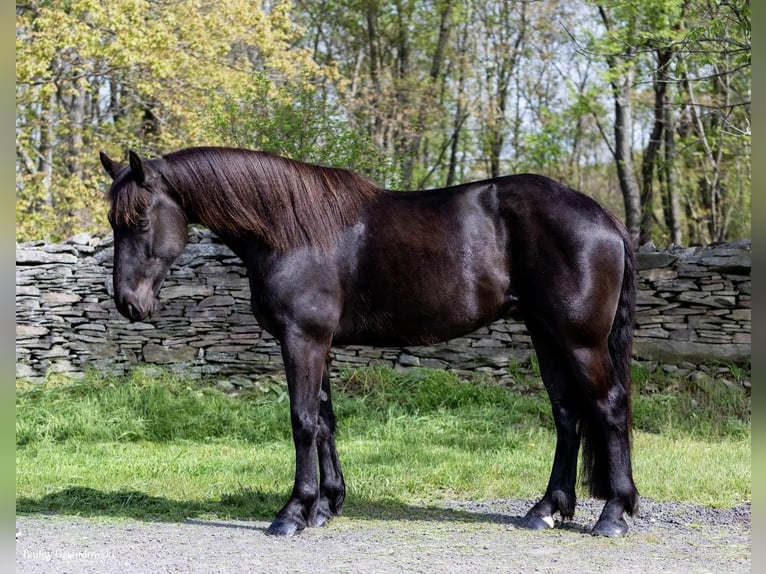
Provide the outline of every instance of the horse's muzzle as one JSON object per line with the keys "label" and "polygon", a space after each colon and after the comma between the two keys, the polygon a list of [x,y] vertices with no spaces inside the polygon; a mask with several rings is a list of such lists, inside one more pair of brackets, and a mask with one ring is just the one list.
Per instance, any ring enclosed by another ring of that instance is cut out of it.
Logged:
{"label": "horse's muzzle", "polygon": [[159,303],[158,299],[154,296],[148,297],[140,297],[134,292],[130,292],[119,296],[115,294],[115,303],[117,308],[120,313],[132,322],[141,322],[145,320],[155,313],[158,307]]}

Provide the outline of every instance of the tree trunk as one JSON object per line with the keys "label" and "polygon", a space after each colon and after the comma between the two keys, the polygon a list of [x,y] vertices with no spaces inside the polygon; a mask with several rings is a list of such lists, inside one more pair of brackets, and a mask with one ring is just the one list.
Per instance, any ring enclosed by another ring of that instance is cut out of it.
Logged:
{"label": "tree trunk", "polygon": [[683,84],[689,101],[689,108],[693,129],[698,137],[704,153],[701,172],[698,182],[698,187],[703,204],[707,211],[707,236],[704,241],[715,240],[719,238],[720,225],[719,221],[721,173],[720,175],[722,151],[719,146],[716,153],[712,148],[708,136],[708,131],[698,110],[698,103],[692,87],[692,82],[684,72]]}
{"label": "tree trunk", "polygon": [[654,113],[654,122],[649,141],[642,160],[641,220],[638,244],[642,245],[650,240],[654,221],[654,175],[658,168],[659,153],[663,142],[663,133],[666,129],[667,89],[667,67],[670,61],[671,51],[665,48],[657,51],[657,68],[654,75],[653,86],[655,96]]}
{"label": "tree trunk", "polygon": [[[486,24],[489,29],[486,34],[490,38],[496,38],[492,47],[495,57],[494,65],[496,69],[494,80],[494,93],[490,94],[487,126],[488,132],[486,137],[489,156],[489,177],[497,177],[501,176],[501,155],[505,143],[507,130],[506,113],[511,80],[515,72],[518,61],[521,55],[522,45],[525,39],[527,24],[526,14],[527,2],[523,0],[520,4],[520,14],[518,23],[512,22],[510,3],[501,3],[501,12],[495,24],[491,17],[487,17]],[[490,75],[490,66],[487,70],[487,86],[490,91],[493,85],[493,79]],[[506,37],[508,30],[516,29],[516,35],[511,46],[510,37]]]}
{"label": "tree trunk", "polygon": [[74,80],[73,93],[71,96],[71,105],[69,111],[69,133],[67,137],[68,147],[67,154],[68,152],[67,165],[69,174],[81,178],[82,174],[81,154],[83,149],[83,125],[85,114],[85,96],[86,90],[84,80],[81,78]]}
{"label": "tree trunk", "polygon": [[682,216],[678,191],[674,173],[675,157],[675,133],[672,113],[669,106],[664,108],[665,120],[665,138],[663,170],[665,190],[665,196],[663,212],[671,243],[681,245],[683,240],[682,235],[681,220]]}
{"label": "tree trunk", "polygon": [[[625,225],[634,243],[638,243],[641,224],[641,193],[632,159],[632,88],[635,74],[634,53],[629,49],[621,56],[610,53],[606,55],[607,63],[613,76],[611,82],[613,94],[615,115],[614,120],[614,131],[615,143],[612,151],[616,166],[620,188],[623,197],[625,213]],[[610,16],[603,7],[599,6],[599,12],[607,30],[612,30],[613,26]]]}
{"label": "tree trunk", "polygon": [[421,130],[420,126],[411,126],[411,91],[413,87],[410,77],[410,43],[408,27],[408,20],[411,15],[403,13],[405,9],[401,0],[396,0],[397,30],[396,40],[395,101],[394,115],[395,119],[393,126],[394,131],[393,138],[395,149],[395,155],[400,161],[402,185],[406,190],[411,188],[414,165],[414,158],[411,151],[412,129]]}
{"label": "tree trunk", "polygon": [[56,123],[55,112],[57,108],[56,96],[55,92],[51,92],[48,101],[47,109],[44,109],[42,116],[45,118],[45,124],[40,131],[39,169],[43,176],[43,187],[45,191],[45,202],[48,207],[55,208],[55,196],[53,190],[53,169],[55,134]]}
{"label": "tree trunk", "polygon": [[379,58],[379,45],[380,39],[378,25],[378,3],[374,0],[367,0],[366,5],[367,43],[369,54],[369,72],[372,85],[372,91],[370,103],[372,110],[373,123],[372,128],[372,136],[373,140],[380,149],[385,149],[386,143],[383,131],[383,122],[381,116],[380,103],[381,85],[380,81]]}
{"label": "tree trunk", "polygon": [[458,77],[455,110],[453,121],[453,131],[451,139],[448,171],[445,184],[448,186],[455,185],[457,177],[457,167],[460,137],[463,124],[467,116],[465,109],[465,85],[467,50],[467,40],[469,27],[467,22],[463,27],[458,50]]}
{"label": "tree trunk", "polygon": [[435,99],[435,89],[442,72],[442,68],[445,57],[447,45],[452,27],[451,17],[453,8],[453,0],[446,0],[441,12],[438,39],[431,60],[431,64],[425,90],[421,91],[418,98],[418,105],[415,125],[410,127],[415,131],[408,136],[404,152],[403,184],[408,188],[412,187],[414,164],[424,135],[427,122],[426,116]]}
{"label": "tree trunk", "polygon": [[619,90],[615,94],[615,121],[614,125],[615,143],[614,151],[619,183],[623,197],[625,210],[625,225],[632,239],[637,242],[639,236],[641,219],[641,194],[632,159],[631,147],[632,133],[632,118],[631,89],[633,82],[634,69],[630,67],[620,80]]}

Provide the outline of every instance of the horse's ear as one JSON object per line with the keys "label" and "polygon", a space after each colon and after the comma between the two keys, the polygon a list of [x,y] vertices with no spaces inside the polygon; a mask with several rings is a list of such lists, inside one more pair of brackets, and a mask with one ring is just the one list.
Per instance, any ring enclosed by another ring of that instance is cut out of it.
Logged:
{"label": "horse's ear", "polygon": [[104,151],[99,152],[99,156],[101,163],[105,170],[112,179],[115,179],[117,175],[122,167],[119,163],[109,158]]}
{"label": "horse's ear", "polygon": [[160,175],[160,171],[157,164],[162,162],[162,160],[156,160],[148,161],[141,158],[135,151],[129,150],[129,163],[131,171],[136,182],[139,185],[151,191],[152,184],[155,183]]}
{"label": "horse's ear", "polygon": [[129,154],[129,163],[131,171],[136,182],[140,185],[144,185],[147,179],[147,170],[145,169],[144,162],[137,153],[130,149]]}

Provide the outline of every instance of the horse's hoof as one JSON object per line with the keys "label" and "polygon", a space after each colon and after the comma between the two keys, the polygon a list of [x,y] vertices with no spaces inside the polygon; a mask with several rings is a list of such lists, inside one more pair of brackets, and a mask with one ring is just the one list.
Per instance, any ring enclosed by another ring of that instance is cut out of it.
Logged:
{"label": "horse's hoof", "polygon": [[333,517],[330,513],[317,513],[315,517],[311,520],[310,525],[312,527],[321,527],[326,525]]}
{"label": "horse's hoof", "polygon": [[628,526],[626,522],[622,517],[616,520],[610,519],[600,519],[592,529],[591,534],[595,536],[618,537],[624,536],[628,531]]}
{"label": "horse's hoof", "polygon": [[526,514],[519,523],[519,527],[531,530],[543,530],[552,529],[554,526],[554,521],[552,516],[541,517],[533,514]]}
{"label": "horse's hoof", "polygon": [[292,536],[300,532],[303,528],[298,525],[295,521],[283,518],[276,518],[266,531],[265,534],[271,536]]}

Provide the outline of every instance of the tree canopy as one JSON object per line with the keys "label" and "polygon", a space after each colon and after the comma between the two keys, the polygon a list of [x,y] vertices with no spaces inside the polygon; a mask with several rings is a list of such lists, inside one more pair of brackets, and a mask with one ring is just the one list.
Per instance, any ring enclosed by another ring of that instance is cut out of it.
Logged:
{"label": "tree canopy", "polygon": [[750,235],[750,151],[750,3],[744,0],[392,0],[203,1],[199,0],[36,0],[16,3],[16,234],[18,239],[62,239],[80,230],[107,231],[103,193],[108,182],[98,163],[98,150],[123,158],[129,148],[152,156],[190,145],[235,145],[269,150],[298,159],[356,170],[388,187],[406,189],[442,186],[508,173],[531,171],[554,177],[595,197],[624,219],[638,242],[701,244]]}

